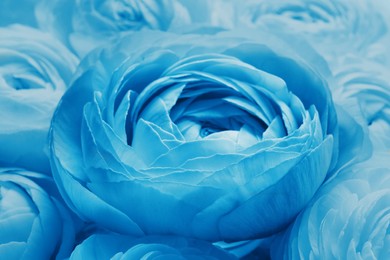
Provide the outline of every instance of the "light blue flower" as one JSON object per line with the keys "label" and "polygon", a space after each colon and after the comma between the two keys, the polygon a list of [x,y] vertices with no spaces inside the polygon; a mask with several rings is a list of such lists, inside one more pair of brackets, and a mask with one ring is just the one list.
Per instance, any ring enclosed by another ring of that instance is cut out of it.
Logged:
{"label": "light blue flower", "polygon": [[4,168],[0,170],[0,255],[2,259],[53,259],[56,257],[62,259],[69,256],[73,247],[75,237],[72,217],[67,210],[52,194],[48,194],[49,190],[56,191],[55,185],[52,179],[44,175],[23,170]]}
{"label": "light blue flower", "polygon": [[159,30],[167,30],[172,27],[186,25],[189,21],[189,15],[185,7],[180,4],[180,1],[172,0],[146,0],[144,1],[132,0],[42,0],[36,9],[37,17],[40,27],[51,32],[73,49],[82,57],[94,48],[107,42],[111,39],[117,37],[124,32],[136,31],[145,28]]}
{"label": "light blue flower", "polygon": [[330,182],[324,185],[306,210],[300,215],[290,229],[279,240],[275,240],[272,256],[276,259],[388,259],[390,254],[390,174],[389,153],[378,153],[369,160],[346,169]]}
{"label": "light blue flower", "polygon": [[9,27],[0,28],[0,134],[0,166],[15,166],[46,173],[50,172],[49,160],[46,154],[47,136],[51,118],[58,101],[66,89],[78,61],[61,43],[49,35],[32,28],[14,25]]}
{"label": "light blue flower", "polygon": [[265,26],[270,28],[277,32],[288,32],[296,34],[310,42],[316,50],[320,52],[327,60],[331,60],[348,52],[357,52],[365,56],[370,56],[370,52],[377,47],[374,45],[384,36],[387,34],[386,17],[373,2],[377,1],[358,0],[353,2],[346,0],[335,1],[319,0],[278,0],[274,1],[260,0],[250,0],[242,4],[242,1],[234,0],[236,13],[236,26],[261,27]]}
{"label": "light blue flower", "polygon": [[93,234],[76,247],[70,258],[71,260],[82,259],[179,259],[207,259],[211,260],[216,259],[237,259],[232,255],[204,241],[168,236],[150,236],[139,238],[115,234],[105,234]]}
{"label": "light blue flower", "polygon": [[[214,35],[179,35],[160,32],[146,31],[131,34],[109,48],[95,53],[84,62],[73,85],[63,97],[53,118],[50,135],[51,158],[55,179],[66,202],[80,217],[117,232],[136,235],[149,234],[175,234],[216,241],[223,240],[243,240],[271,235],[284,228],[306,204],[327,176],[328,170],[335,167],[339,151],[336,114],[326,81],[315,71],[285,43],[269,34],[251,40],[250,33],[231,32]],[[304,52],[309,53],[311,49],[305,48]]]}
{"label": "light blue flower", "polygon": [[388,69],[382,64],[353,55],[346,55],[338,60],[334,65],[334,72],[338,86],[333,92],[335,97],[335,102],[345,104],[347,100],[355,100],[361,112],[365,124],[369,129],[368,133],[372,142],[375,151],[390,151],[390,138],[389,134],[390,128],[390,77],[388,73]]}

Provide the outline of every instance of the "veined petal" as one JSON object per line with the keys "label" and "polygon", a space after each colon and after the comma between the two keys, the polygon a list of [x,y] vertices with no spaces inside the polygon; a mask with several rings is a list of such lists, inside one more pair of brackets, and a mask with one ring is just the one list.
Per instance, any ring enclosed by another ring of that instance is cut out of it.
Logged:
{"label": "veined petal", "polygon": [[[220,230],[226,230],[226,233],[222,235],[228,238],[230,234],[241,234],[242,238],[247,237],[248,233],[254,236],[258,235],[253,230],[253,223],[266,228],[262,229],[266,233],[274,233],[278,226],[286,225],[299,211],[293,209],[298,209],[307,203],[321,184],[327,172],[326,170],[330,163],[331,158],[327,155],[332,148],[333,141],[332,138],[327,138],[322,144],[311,152],[286,175],[278,182],[251,198],[240,206],[235,209],[221,219],[219,224]],[[281,209],[284,213],[280,220],[273,219],[276,214],[268,214],[264,215],[260,212],[256,215],[246,214],[247,211],[253,212],[259,205],[263,205],[264,212],[274,211],[278,213]],[[289,196],[277,196],[275,192],[281,190],[280,185],[285,185],[295,188],[297,192]],[[245,225],[248,220],[239,216],[243,216],[256,219],[254,222],[249,221],[252,225]],[[305,170],[306,168],[315,169],[316,173],[314,174]],[[242,225],[235,224],[237,218],[241,219]],[[311,174],[311,181],[304,174]],[[273,202],[268,204],[263,202],[263,200]],[[308,193],[301,193],[300,190],[304,190]],[[271,219],[275,226],[270,225]]]}

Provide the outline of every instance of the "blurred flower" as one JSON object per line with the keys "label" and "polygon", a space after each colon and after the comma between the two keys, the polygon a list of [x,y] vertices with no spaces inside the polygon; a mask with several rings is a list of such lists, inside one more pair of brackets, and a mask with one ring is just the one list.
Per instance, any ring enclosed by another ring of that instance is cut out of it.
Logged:
{"label": "blurred flower", "polygon": [[0,166],[15,166],[46,173],[50,171],[49,161],[45,152],[47,140],[47,135],[51,118],[57,103],[65,90],[76,67],[78,60],[58,41],[49,35],[32,28],[14,25],[9,27],[0,28],[0,116]]}
{"label": "blurred flower", "polygon": [[145,28],[159,30],[167,30],[172,27],[186,25],[189,21],[189,15],[186,9],[177,0],[146,0],[144,1],[132,0],[42,0],[37,8],[37,17],[40,27],[51,32],[73,49],[82,57],[94,48],[108,42],[111,38],[119,37],[121,33],[140,30]]}
{"label": "blurred flower", "polygon": [[88,238],[75,248],[70,258],[71,260],[76,259],[84,259],[94,257],[100,259],[210,259],[237,259],[232,255],[204,241],[168,236],[150,236],[139,238],[114,234],[94,234]]}
{"label": "blurred flower", "polygon": [[67,209],[47,191],[55,190],[55,185],[52,179],[44,175],[23,170],[2,168],[0,172],[0,254],[3,259],[44,259],[57,258],[62,259],[69,256],[73,247],[74,239],[74,230],[73,221]]}
{"label": "blurred flower", "polygon": [[390,175],[389,152],[379,153],[369,160],[365,162],[346,169],[330,182],[324,185],[306,210],[300,214],[295,222],[280,240],[275,240],[272,256],[276,259],[388,259],[390,255]]}
{"label": "blurred flower", "polygon": [[356,99],[364,119],[364,123],[369,127],[369,135],[376,151],[390,151],[390,79],[387,68],[383,65],[376,62],[360,58],[353,55],[347,55],[339,58],[334,65],[334,72],[338,86],[333,92],[337,103],[345,103],[345,99]]}
{"label": "blurred flower", "polygon": [[364,56],[370,56],[371,48],[376,49],[375,43],[379,41],[383,36],[387,34],[388,29],[385,22],[385,18],[372,1],[360,0],[354,1],[342,0],[338,1],[298,0],[278,0],[274,1],[258,0],[251,0],[243,4],[239,1],[235,1],[236,5],[237,26],[261,27],[265,26],[270,28],[277,32],[289,32],[304,38],[329,61],[348,52],[355,52],[360,53]]}
{"label": "blurred flower", "polygon": [[[169,33],[145,31],[131,34],[109,48],[98,51],[84,61],[77,79],[61,101],[53,119],[50,137],[51,143],[51,160],[56,181],[68,205],[84,219],[93,221],[105,228],[125,234],[175,234],[211,240],[243,240],[270,235],[284,228],[307,203],[326,177],[329,169],[334,168],[339,154],[336,112],[325,80],[296,53],[301,51],[309,54],[310,49],[290,50],[287,44],[268,33],[252,40],[249,33],[228,32],[215,35],[178,35]],[[348,127],[354,130],[355,124]]]}

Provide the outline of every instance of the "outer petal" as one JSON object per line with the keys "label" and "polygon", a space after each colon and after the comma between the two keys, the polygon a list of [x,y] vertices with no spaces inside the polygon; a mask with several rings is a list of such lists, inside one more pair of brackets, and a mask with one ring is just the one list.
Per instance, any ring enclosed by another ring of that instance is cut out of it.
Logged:
{"label": "outer petal", "polygon": [[94,234],[85,240],[79,245],[75,249],[70,258],[71,259],[84,259],[93,255],[100,258],[109,259],[107,258],[120,259],[142,259],[146,258],[169,259],[236,259],[234,256],[204,241],[189,239],[179,237],[163,236],[148,236],[136,239],[136,238],[112,234]]}
{"label": "outer petal", "polygon": [[2,256],[7,258],[28,259],[35,258],[68,257],[72,248],[75,238],[75,232],[74,221],[68,210],[56,199],[45,191],[55,191],[52,180],[44,175],[17,169],[9,169],[5,168],[0,170],[0,203],[2,210],[0,216],[0,251]]}
{"label": "outer petal", "polygon": [[321,188],[308,208],[300,214],[296,221],[287,232],[274,242],[273,257],[288,259],[315,258],[321,257],[332,258],[361,259],[371,258],[376,259],[384,259],[390,257],[389,244],[390,196],[389,189],[389,172],[390,168],[387,160],[388,154],[379,153],[363,163],[356,164],[343,170],[339,175]]}

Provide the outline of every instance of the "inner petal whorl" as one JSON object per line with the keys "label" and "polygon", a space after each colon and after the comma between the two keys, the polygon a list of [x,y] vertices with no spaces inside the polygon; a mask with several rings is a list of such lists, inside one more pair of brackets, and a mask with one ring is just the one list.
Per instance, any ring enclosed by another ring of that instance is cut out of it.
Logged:
{"label": "inner petal whorl", "polygon": [[185,97],[180,96],[176,103],[172,108],[170,112],[171,119],[176,124],[185,136],[184,131],[186,131],[190,123],[197,125],[198,132],[197,136],[201,138],[205,138],[217,133],[220,133],[226,131],[240,131],[241,128],[247,125],[253,130],[252,134],[255,136],[260,138],[265,129],[268,127],[266,123],[255,115],[236,104],[230,102],[226,99],[235,95],[238,97],[243,98],[239,93],[231,93],[220,86],[213,86],[206,82],[204,88],[209,91],[198,96],[199,92],[195,90],[194,96],[190,96],[190,91],[186,93]]}
{"label": "inner petal whorl", "polygon": [[[301,125],[304,106],[298,101],[296,96],[288,91],[283,80],[229,56],[211,55],[192,56],[186,59],[182,59],[169,67],[158,77],[142,89],[128,112],[132,127],[126,129],[128,144],[132,145],[134,132],[139,122],[147,124],[151,127],[162,146],[173,147],[184,141],[196,141],[204,139],[219,139],[228,140],[238,146],[237,151],[252,145],[263,139],[263,133],[268,132],[265,138],[278,137],[283,137],[290,134]],[[219,70],[220,66],[236,70],[240,68],[242,72],[236,72],[231,75]],[[138,136],[142,133],[138,132]]]}

